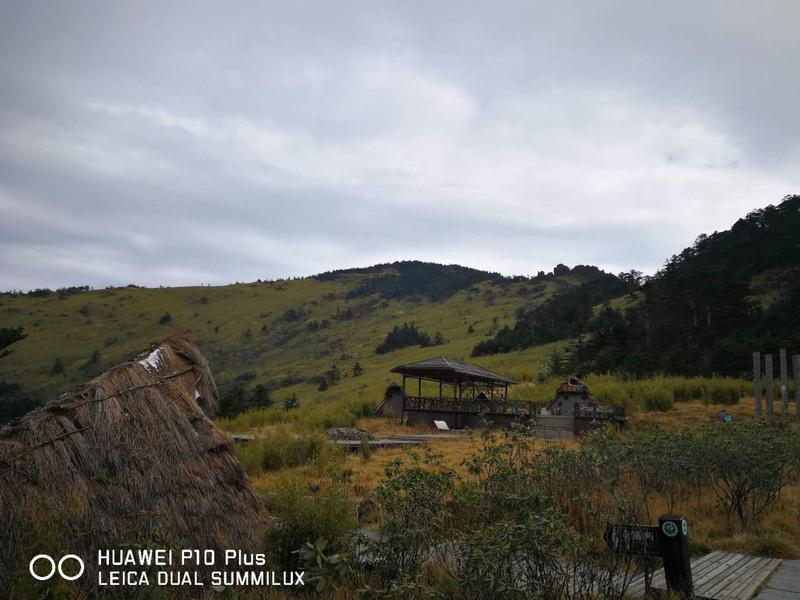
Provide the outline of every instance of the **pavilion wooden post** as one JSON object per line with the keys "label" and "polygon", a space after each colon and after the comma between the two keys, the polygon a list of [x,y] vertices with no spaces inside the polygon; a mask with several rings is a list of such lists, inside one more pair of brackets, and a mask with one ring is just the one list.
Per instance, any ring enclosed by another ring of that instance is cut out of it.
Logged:
{"label": "pavilion wooden post", "polygon": [[421,375],[418,379],[418,397],[421,398],[422,398],[421,387],[421,383],[422,379]]}
{"label": "pavilion wooden post", "polygon": [[793,375],[794,391],[796,415],[800,418],[800,355],[793,355]]}
{"label": "pavilion wooden post", "polygon": [[774,417],[774,400],[773,377],[773,367],[772,354],[765,354],[765,375],[766,397],[767,416],[771,419]]}
{"label": "pavilion wooden post", "polygon": [[401,425],[404,420],[404,416],[406,405],[406,376],[404,373],[402,376],[402,397],[401,420]]}
{"label": "pavilion wooden post", "polygon": [[753,355],[754,381],[754,392],[755,414],[756,418],[760,418],[763,416],[762,411],[762,401],[761,378],[761,367],[760,352],[754,352]]}
{"label": "pavilion wooden post", "polygon": [[454,389],[454,397],[452,410],[453,412],[453,419],[454,429],[458,428],[456,407],[458,396],[458,386],[457,379],[454,379],[453,387]]}
{"label": "pavilion wooden post", "polygon": [[779,360],[781,395],[781,415],[784,419],[788,417],[788,391],[787,368],[787,357],[785,349],[780,349],[779,356]]}

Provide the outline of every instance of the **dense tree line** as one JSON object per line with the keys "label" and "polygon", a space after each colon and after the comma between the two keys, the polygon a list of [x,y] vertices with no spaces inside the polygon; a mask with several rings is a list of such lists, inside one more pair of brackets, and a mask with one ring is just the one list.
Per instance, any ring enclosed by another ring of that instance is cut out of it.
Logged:
{"label": "dense tree line", "polygon": [[638,285],[636,274],[625,274],[618,276],[601,272],[597,277],[583,283],[574,289],[549,299],[541,306],[519,308],[516,313],[516,322],[513,328],[506,326],[497,332],[493,338],[481,341],[473,348],[472,356],[480,356],[518,350],[563,339],[574,338],[585,332],[593,315],[593,307],[606,300],[626,294],[636,289]]}
{"label": "dense tree line", "polygon": [[800,294],[800,196],[789,196],[779,205],[756,210],[736,222],[730,230],[699,236],[694,245],[668,260],[662,269],[643,285],[641,302],[623,311],[606,307],[588,326],[591,335],[579,341],[573,353],[574,369],[580,372],[619,370],[640,374],[655,372],[690,375],[714,373],[732,375],[747,373],[751,368],[751,353],[755,350],[776,353],[780,347],[800,352],[800,322],[797,318]]}
{"label": "dense tree line", "polygon": [[[315,278],[322,281],[330,280],[350,273],[376,275],[365,279],[346,294],[349,299],[377,294],[386,299],[420,297],[432,300],[443,300],[460,291],[483,281],[504,281],[506,278],[499,274],[456,265],[444,265],[419,261],[400,261],[389,264],[378,265],[361,269],[351,269],[320,274]],[[384,274],[390,268],[393,272]]]}
{"label": "dense tree line", "polygon": [[412,346],[429,347],[446,343],[441,333],[437,331],[433,339],[424,331],[416,327],[414,323],[403,323],[403,326],[395,326],[386,336],[383,342],[376,347],[376,354],[384,354],[399,349]]}
{"label": "dense tree line", "polygon": [[[0,380],[0,424],[10,421],[23,415],[33,409],[41,403],[41,399],[25,390],[17,383]],[[14,350],[9,348],[13,344],[27,337],[22,327],[12,327],[10,328],[0,328],[0,359],[10,354]]]}
{"label": "dense tree line", "polygon": [[[646,279],[632,301],[624,307],[613,307],[606,301],[636,289],[640,281],[638,272],[600,278],[553,298],[540,307],[519,309],[514,327],[506,327],[474,347],[473,356],[513,351],[562,339],[578,339],[564,359],[568,370],[578,373],[620,371],[642,376],[654,373],[682,375],[742,375],[750,371],[752,350],[777,353],[778,348],[800,351],[800,322],[797,318],[800,294],[800,196],[787,196],[780,205],[757,209],[735,223],[730,230],[700,235],[692,246],[670,258],[654,276]],[[592,308],[604,304],[598,313]]]}

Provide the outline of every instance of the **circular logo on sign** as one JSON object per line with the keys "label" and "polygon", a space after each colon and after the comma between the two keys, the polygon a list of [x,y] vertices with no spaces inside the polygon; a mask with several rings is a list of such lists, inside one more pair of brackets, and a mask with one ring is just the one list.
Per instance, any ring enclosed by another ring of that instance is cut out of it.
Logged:
{"label": "circular logo on sign", "polygon": [[682,520],[682,531],[684,536],[686,536],[688,533],[688,525],[686,519]]}
{"label": "circular logo on sign", "polygon": [[678,533],[678,527],[674,522],[670,521],[665,521],[662,526],[662,530],[665,535],[669,537],[675,537]]}

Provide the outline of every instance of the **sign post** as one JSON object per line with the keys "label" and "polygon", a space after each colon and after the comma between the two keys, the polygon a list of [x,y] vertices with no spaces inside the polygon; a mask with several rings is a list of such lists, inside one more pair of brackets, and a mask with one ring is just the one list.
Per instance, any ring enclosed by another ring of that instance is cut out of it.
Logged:
{"label": "sign post", "polygon": [[609,523],[603,537],[609,547],[617,553],[641,556],[649,556],[654,557],[659,556],[658,527],[636,524],[613,524]]}
{"label": "sign post", "polygon": [[693,585],[688,540],[688,525],[684,515],[664,515],[659,518],[658,536],[661,553],[664,565],[665,578],[668,590],[678,592],[687,598],[693,595]]}
{"label": "sign post", "polygon": [[684,515],[664,515],[659,518],[659,526],[654,526],[635,524],[608,524],[603,538],[613,552],[643,557],[651,557],[660,556],[663,561],[666,585],[669,591],[677,592],[687,598],[693,596],[693,586],[688,541],[688,525]]}

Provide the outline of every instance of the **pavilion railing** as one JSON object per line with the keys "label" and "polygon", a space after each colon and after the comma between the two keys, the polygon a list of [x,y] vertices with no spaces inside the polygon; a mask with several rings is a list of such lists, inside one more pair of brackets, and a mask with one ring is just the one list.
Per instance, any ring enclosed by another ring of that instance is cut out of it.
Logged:
{"label": "pavilion railing", "polygon": [[586,405],[578,404],[575,408],[575,417],[588,418],[595,420],[615,421],[620,422],[626,420],[626,412],[624,406],[608,404],[592,405]]}
{"label": "pavilion railing", "polygon": [[459,399],[432,397],[405,396],[404,410],[453,412],[477,414],[536,414],[537,406],[535,402],[517,401],[510,401],[499,398],[463,398]]}

